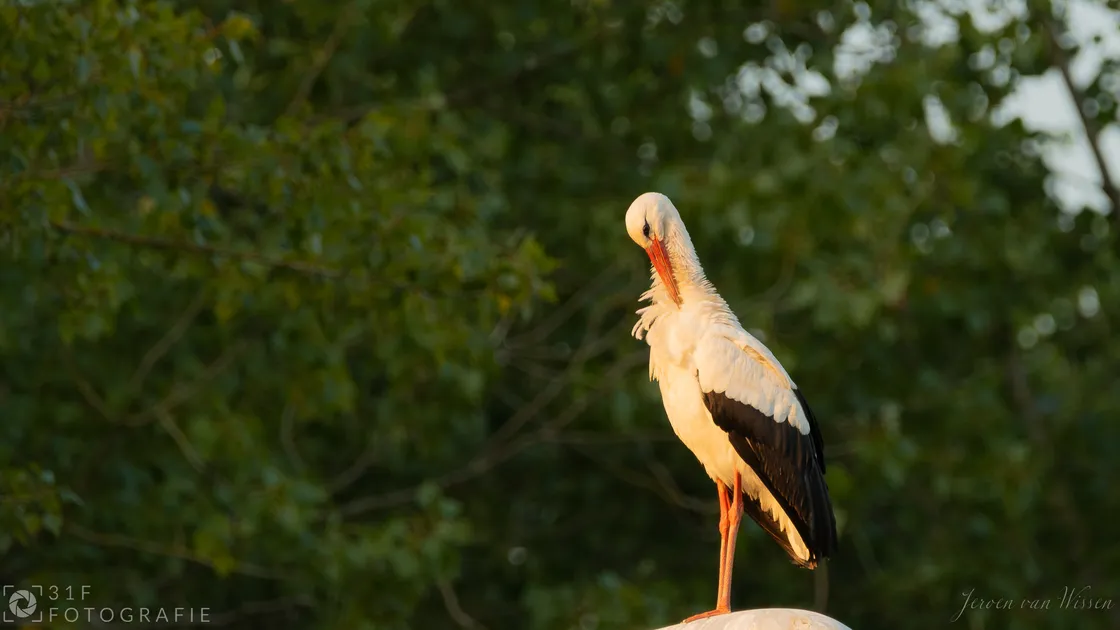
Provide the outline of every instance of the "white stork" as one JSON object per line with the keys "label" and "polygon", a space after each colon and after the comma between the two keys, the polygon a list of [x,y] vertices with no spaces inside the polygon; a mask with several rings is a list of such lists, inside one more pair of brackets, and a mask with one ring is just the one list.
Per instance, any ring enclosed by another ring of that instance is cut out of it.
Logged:
{"label": "white stork", "polygon": [[650,378],[658,381],[666,413],[676,434],[698,459],[717,486],[721,513],[719,528],[721,536],[720,567],[716,609],[690,617],[686,622],[729,612],[731,580],[737,533],[744,510],[785,550],[797,565],[812,569],[835,550],[837,536],[834,516],[824,476],[825,466],[820,430],[805,398],[770,350],[745,330],[705,276],[688,233],[674,204],[661,193],[644,193],[631,204],[625,217],[628,235],[647,252],[652,263],[652,287],[640,297],[652,303],[636,312],[640,317],[632,334],[650,345]]}

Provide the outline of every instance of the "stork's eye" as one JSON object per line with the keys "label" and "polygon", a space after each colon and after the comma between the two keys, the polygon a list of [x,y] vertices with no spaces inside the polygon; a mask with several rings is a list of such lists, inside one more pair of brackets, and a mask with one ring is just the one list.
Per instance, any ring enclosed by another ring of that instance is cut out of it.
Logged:
{"label": "stork's eye", "polygon": [[648,238],[650,234],[650,226],[647,221],[644,225],[643,230],[643,235]]}

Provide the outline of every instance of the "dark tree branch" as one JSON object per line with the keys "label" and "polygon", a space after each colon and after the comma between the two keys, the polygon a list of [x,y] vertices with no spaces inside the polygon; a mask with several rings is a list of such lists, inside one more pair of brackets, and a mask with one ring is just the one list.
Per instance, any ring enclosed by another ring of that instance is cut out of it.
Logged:
{"label": "dark tree branch", "polygon": [[129,391],[139,392],[150,371],[155,365],[185,333],[201,310],[205,303],[206,293],[204,289],[199,291],[176,321],[156,343],[147,352],[142,359],[129,383]]}
{"label": "dark tree branch", "polygon": [[236,608],[213,615],[204,623],[187,625],[223,626],[244,624],[244,620],[249,617],[258,616],[290,611],[296,608],[314,608],[314,601],[304,594],[292,597],[286,597],[273,600],[245,602]]}
{"label": "dark tree branch", "polygon": [[[1036,403],[1036,398],[1030,386],[1028,370],[1023,361],[1023,357],[1016,347],[1016,341],[1012,338],[1010,342],[1011,348],[1006,365],[1006,378],[1015,412],[1021,417],[1026,424],[1028,438],[1033,449],[1040,453],[1049,452],[1053,447],[1053,439],[1046,427],[1045,420]],[[1047,498],[1052,508],[1052,513],[1058,515],[1068,531],[1068,539],[1073,552],[1073,557],[1084,558],[1088,552],[1085,542],[1092,539],[1082,518],[1078,503],[1073,498],[1067,484],[1060,474],[1051,478]]]}
{"label": "dark tree branch", "polygon": [[820,613],[825,614],[829,597],[830,585],[828,567],[827,561],[822,568],[813,572],[814,576],[814,600],[813,609]]}
{"label": "dark tree branch", "polygon": [[605,471],[623,482],[638,488],[650,491],[657,495],[668,504],[690,512],[709,514],[716,513],[715,501],[706,501],[687,495],[668,477],[655,469],[654,462],[646,461],[651,474],[647,475],[618,463],[614,458],[602,457],[589,448],[577,444],[565,443],[573,450],[593,462]]}
{"label": "dark tree branch", "polygon": [[247,347],[244,341],[234,344],[228,348],[206,367],[202,375],[195,381],[185,385],[176,383],[165,397],[151,407],[128,418],[124,423],[135,426],[144,424],[152,418],[160,419],[160,414],[167,413],[193,396],[198,387],[211,380],[228,368],[242,351]]}
{"label": "dark tree branch", "polygon": [[104,399],[87,379],[81,375],[76,366],[73,358],[68,349],[64,351],[64,363],[66,369],[82,397],[90,407],[97,411],[102,418],[109,421],[113,421],[114,416]]}
{"label": "dark tree branch", "polygon": [[328,491],[332,494],[337,494],[356,482],[366,470],[375,463],[377,454],[376,443],[373,439],[369,439],[360,455],[343,471],[334,477],[328,484]]}
{"label": "dark tree branch", "polygon": [[633,432],[621,433],[569,431],[555,437],[552,441],[556,443],[587,446],[605,446],[628,445],[655,442],[674,442],[678,440],[673,434],[663,431]]}
{"label": "dark tree branch", "polygon": [[507,342],[510,347],[519,347],[533,345],[541,343],[558,328],[565,323],[598,295],[599,291],[614,282],[619,270],[617,265],[612,265],[603,270],[596,278],[585,284],[570,297],[563,305],[556,309],[538,325],[532,329],[509,338]]}
{"label": "dark tree branch", "polygon": [[1065,32],[1064,26],[1052,19],[1045,19],[1045,29],[1049,42],[1052,61],[1059,71],[1073,101],[1100,174],[1100,186],[1109,200],[1114,220],[1120,223],[1120,191],[1110,173],[1101,146],[1100,137],[1101,129],[1097,121],[1086,114],[1083,105],[1087,95],[1075,85],[1070,69],[1071,59],[1058,40]]}
{"label": "dark tree branch", "polygon": [[42,180],[55,180],[68,178],[79,175],[96,173],[108,169],[107,164],[89,159],[80,159],[74,164],[52,169],[38,169],[24,171],[0,183],[0,188],[6,188],[16,183],[27,180],[31,181]]}
{"label": "dark tree branch", "polygon": [[294,413],[289,403],[284,408],[281,414],[281,421],[280,432],[281,442],[286,455],[298,472],[302,472],[306,470],[306,465],[297,447],[295,438]]}
{"label": "dark tree branch", "polygon": [[47,99],[41,99],[29,94],[19,97],[12,101],[0,101],[0,121],[10,115],[14,117],[28,117],[37,110],[54,109],[71,105],[80,92],[75,90]]}
{"label": "dark tree branch", "polygon": [[616,337],[612,332],[592,338],[597,332],[598,326],[605,313],[605,309],[599,309],[589,317],[583,341],[572,357],[568,367],[562,375],[552,379],[529,404],[518,410],[488,441],[491,445],[512,438],[521,430],[521,428],[535,417],[562,392],[588,361],[606,350]]}
{"label": "dark tree branch", "polygon": [[358,15],[358,2],[352,2],[340,12],[330,35],[320,50],[315,53],[311,67],[301,81],[293,98],[285,110],[285,115],[290,116],[294,115],[306,100],[319,77],[337,50],[347,30],[354,22]]}
{"label": "dark tree branch", "polygon": [[[648,350],[639,350],[620,358],[597,382],[593,389],[576,399],[562,412],[548,421],[541,424],[537,430],[504,443],[492,444],[462,467],[426,481],[442,489],[465,482],[480,476],[533,445],[552,442],[564,427],[576,419],[602,391],[612,386],[626,373],[648,358]],[[337,511],[343,516],[355,516],[371,511],[406,504],[414,500],[420,487],[417,486],[361,498],[340,506]]]}
{"label": "dark tree branch", "polygon": [[[167,545],[157,542],[140,540],[128,536],[95,532],[76,524],[71,523],[66,525],[64,532],[80,540],[99,546],[131,549],[146,554],[180,559],[216,569],[213,562],[185,547],[177,545]],[[284,578],[275,572],[251,563],[235,560],[231,573],[267,579],[280,580]]]}
{"label": "dark tree branch", "polygon": [[196,472],[202,473],[206,466],[196,449],[168,411],[161,407],[156,409],[154,413],[160,425],[176,444],[188,462]]}
{"label": "dark tree branch", "polygon": [[211,255],[238,261],[260,264],[268,267],[287,270],[303,274],[331,278],[338,278],[344,275],[343,271],[310,263],[275,258],[253,251],[227,249],[221,247],[122,232],[100,228],[75,225],[64,221],[52,221],[51,226],[64,233],[114,241],[147,248],[182,252],[199,255]]}
{"label": "dark tree branch", "polygon": [[557,47],[552,50],[527,55],[524,62],[511,72],[486,82],[471,82],[449,92],[443,102],[434,103],[430,98],[419,98],[382,104],[370,103],[347,107],[327,113],[312,120],[313,125],[329,119],[338,119],[347,124],[352,124],[372,112],[382,109],[386,106],[402,106],[410,108],[466,107],[482,96],[495,94],[529,76],[550,68],[582,51],[586,46],[598,40],[609,28],[605,27],[596,31],[579,42]]}
{"label": "dark tree branch", "polygon": [[456,592],[451,584],[447,580],[441,579],[437,581],[437,586],[446,609],[453,621],[462,628],[469,630],[486,630],[486,628],[462,609]]}

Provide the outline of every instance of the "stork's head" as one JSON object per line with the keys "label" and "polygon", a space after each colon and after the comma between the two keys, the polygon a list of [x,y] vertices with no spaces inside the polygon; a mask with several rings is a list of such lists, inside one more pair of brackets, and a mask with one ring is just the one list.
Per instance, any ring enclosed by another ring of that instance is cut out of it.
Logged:
{"label": "stork's head", "polygon": [[648,192],[639,196],[630,206],[626,215],[626,226],[629,236],[646,251],[670,297],[677,305],[681,303],[679,289],[672,261],[669,255],[669,249],[674,246],[670,239],[680,231],[672,229],[682,222],[678,210],[664,194]]}

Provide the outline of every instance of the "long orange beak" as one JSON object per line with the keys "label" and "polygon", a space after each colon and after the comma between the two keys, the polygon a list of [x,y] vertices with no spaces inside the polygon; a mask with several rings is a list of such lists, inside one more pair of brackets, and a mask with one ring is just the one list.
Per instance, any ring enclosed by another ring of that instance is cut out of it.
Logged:
{"label": "long orange beak", "polygon": [[678,288],[667,252],[661,240],[654,238],[646,249],[646,251],[651,261],[667,290],[671,299],[680,307],[681,301]]}

